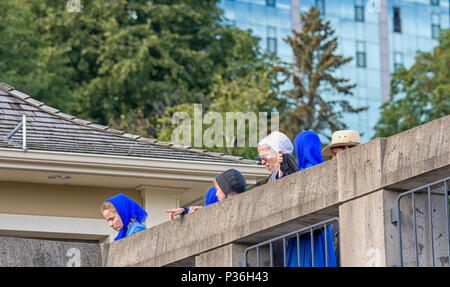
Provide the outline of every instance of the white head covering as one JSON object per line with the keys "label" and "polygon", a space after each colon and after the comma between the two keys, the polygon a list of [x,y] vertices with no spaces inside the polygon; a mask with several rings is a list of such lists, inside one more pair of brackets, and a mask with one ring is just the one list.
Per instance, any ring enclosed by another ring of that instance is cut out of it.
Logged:
{"label": "white head covering", "polygon": [[277,154],[279,150],[282,150],[284,154],[285,153],[292,154],[292,153],[294,149],[292,142],[290,140],[285,134],[278,131],[274,131],[268,136],[261,140],[258,144],[258,146],[262,146],[267,145],[271,147]]}

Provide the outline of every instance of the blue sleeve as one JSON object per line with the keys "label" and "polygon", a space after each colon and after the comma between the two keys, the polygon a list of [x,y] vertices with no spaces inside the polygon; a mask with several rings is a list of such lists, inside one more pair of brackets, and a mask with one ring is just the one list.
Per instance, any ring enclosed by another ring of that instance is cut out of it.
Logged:
{"label": "blue sleeve", "polygon": [[137,233],[141,231],[146,230],[146,229],[145,225],[142,224],[137,221],[133,222],[129,229],[128,228],[127,235],[125,236],[129,236]]}
{"label": "blue sleeve", "polygon": [[141,231],[146,230],[146,227],[144,225],[140,224],[135,226],[137,227],[134,229],[134,233],[140,232]]}

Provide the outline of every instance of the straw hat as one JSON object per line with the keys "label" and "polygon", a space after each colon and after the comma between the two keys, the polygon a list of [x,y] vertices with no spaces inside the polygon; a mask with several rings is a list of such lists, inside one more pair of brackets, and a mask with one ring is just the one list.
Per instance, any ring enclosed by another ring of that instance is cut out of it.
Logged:
{"label": "straw hat", "polygon": [[360,136],[358,132],[353,130],[340,130],[333,133],[332,138],[331,144],[326,147],[322,150],[322,155],[325,156],[331,156],[331,149],[337,147],[345,146],[349,146],[351,147],[356,146],[360,144]]}

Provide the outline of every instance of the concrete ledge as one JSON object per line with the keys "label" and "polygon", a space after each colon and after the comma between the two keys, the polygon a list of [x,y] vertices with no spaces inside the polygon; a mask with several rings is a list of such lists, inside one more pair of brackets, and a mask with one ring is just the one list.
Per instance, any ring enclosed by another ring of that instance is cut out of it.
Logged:
{"label": "concrete ledge", "polygon": [[96,244],[68,242],[53,241],[49,240],[29,239],[9,237],[0,237],[0,267],[66,267],[70,266],[77,267],[98,267],[102,266],[102,257],[100,245]]}
{"label": "concrete ledge", "polygon": [[[240,262],[244,262],[244,252],[248,245],[232,243],[212,250],[208,252],[203,253],[195,257],[195,267],[233,267],[240,266]],[[217,260],[217,258],[221,258],[221,260]]]}
{"label": "concrete ledge", "polygon": [[[366,195],[376,196],[376,192],[385,188],[393,188],[397,185],[414,185],[418,178],[430,173],[440,178],[450,167],[450,115],[443,118],[392,137],[376,139],[342,153],[337,160],[332,160],[257,188],[208,207],[173,222],[168,222],[151,228],[145,231],[111,244],[105,266],[158,266],[184,264],[193,264],[196,257],[198,262],[210,262],[210,258],[198,255],[214,250],[211,254],[227,252],[222,247],[232,243],[249,244],[263,241],[339,215],[338,207],[343,204],[349,207],[353,206],[353,201]],[[361,216],[357,213],[345,214],[346,221],[351,222],[348,216]],[[383,216],[383,211],[378,211],[377,216]],[[385,245],[379,245],[379,250],[384,249]],[[364,202],[373,197],[369,197],[361,200]],[[379,217],[377,223],[384,222]]]}
{"label": "concrete ledge", "polygon": [[399,189],[411,189],[439,179],[444,178],[450,174],[450,115],[401,133],[387,138],[385,156],[383,163],[383,172],[381,182],[383,186]]}
{"label": "concrete ledge", "polygon": [[[264,231],[289,232],[303,227],[314,222],[331,218],[337,215],[338,192],[337,187],[337,170],[336,161],[330,161],[282,179],[274,183],[268,184],[200,210],[195,213],[174,221],[162,224],[111,244],[106,266],[163,266],[236,241],[252,241],[256,242],[273,235],[269,233],[264,235]],[[329,208],[335,206],[334,210]]]}
{"label": "concrete ledge", "polygon": [[378,138],[339,154],[338,160],[339,203],[342,203],[357,197],[385,188],[396,190],[405,190],[414,188],[450,175],[450,115],[431,122],[388,138]]}
{"label": "concrete ledge", "polygon": [[[67,266],[67,251],[73,247],[79,249],[82,264],[95,266],[126,266],[152,266],[235,265],[244,246],[269,239],[340,215],[341,233],[341,254],[343,264],[349,266],[391,266],[395,261],[395,227],[389,219],[389,209],[394,207],[396,195],[405,188],[412,188],[450,176],[450,115],[411,130],[388,138],[379,138],[342,153],[337,160],[329,161],[281,179],[276,182],[264,185],[205,208],[171,222],[167,222],[110,244],[86,246],[69,243],[28,242],[24,239],[0,239],[0,266]],[[84,249],[93,256],[84,257]]]}
{"label": "concrete ledge", "polygon": [[381,182],[384,156],[385,152],[386,140],[385,138],[378,138],[365,144],[360,145],[344,152],[340,153],[337,159],[338,165],[339,199],[340,202],[344,202],[356,197],[372,192],[381,188]]}

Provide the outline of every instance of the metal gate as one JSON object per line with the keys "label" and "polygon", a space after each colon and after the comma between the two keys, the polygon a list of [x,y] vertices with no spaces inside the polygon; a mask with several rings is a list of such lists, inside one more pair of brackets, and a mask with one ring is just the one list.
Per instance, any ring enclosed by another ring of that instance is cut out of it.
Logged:
{"label": "metal gate", "polygon": [[[397,224],[399,256],[399,266],[436,266],[438,262],[442,266],[449,266],[450,250],[449,189],[450,177],[437,181],[403,193],[398,196],[396,209],[391,211],[391,216],[392,222]],[[411,200],[410,204],[403,205],[403,210],[400,204],[402,200]]]}
{"label": "metal gate", "polygon": [[[339,245],[339,222],[338,218],[334,218],[295,231],[260,243],[247,248],[244,252],[244,259],[243,266],[248,267],[249,266],[249,253],[254,250],[256,253],[255,267],[261,267],[261,253],[264,248],[268,249],[269,263],[269,267],[280,266],[286,267],[287,265],[286,257],[287,257],[286,253],[288,245],[288,240],[295,238],[297,241],[293,240],[296,244],[297,262],[301,262],[300,258],[301,258],[300,238],[309,233],[311,248],[311,266],[315,266],[314,257],[315,252],[314,245],[314,237],[322,231],[325,237],[324,246],[326,256],[325,257],[325,267],[329,267],[329,258],[328,254],[329,248],[334,248],[335,250],[337,262],[337,266],[340,266]],[[327,234],[332,230],[334,242],[333,246],[329,246]],[[276,264],[277,258],[278,258],[281,264]],[[275,244],[280,241],[282,246]]]}

